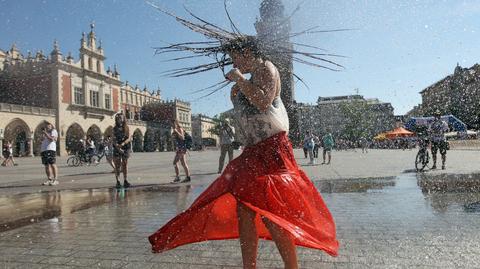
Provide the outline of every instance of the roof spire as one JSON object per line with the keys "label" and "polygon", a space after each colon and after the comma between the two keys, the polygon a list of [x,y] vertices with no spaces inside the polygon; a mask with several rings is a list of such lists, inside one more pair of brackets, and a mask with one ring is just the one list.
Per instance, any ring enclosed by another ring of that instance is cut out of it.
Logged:
{"label": "roof spire", "polygon": [[93,20],[90,25],[91,30],[89,34],[89,46],[92,48],[96,48],[95,39],[96,41],[95,32],[94,33],[95,24]]}

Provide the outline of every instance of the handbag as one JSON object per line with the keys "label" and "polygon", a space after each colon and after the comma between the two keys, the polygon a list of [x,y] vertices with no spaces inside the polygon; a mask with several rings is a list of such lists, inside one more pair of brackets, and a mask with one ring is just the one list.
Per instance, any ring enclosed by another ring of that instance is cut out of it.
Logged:
{"label": "handbag", "polygon": [[233,141],[231,144],[231,145],[233,149],[238,150],[242,144],[241,143],[237,141]]}

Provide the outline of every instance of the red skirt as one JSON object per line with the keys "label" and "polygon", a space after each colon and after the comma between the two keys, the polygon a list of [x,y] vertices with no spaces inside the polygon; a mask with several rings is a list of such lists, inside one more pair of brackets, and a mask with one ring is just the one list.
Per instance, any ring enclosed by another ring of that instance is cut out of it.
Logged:
{"label": "red skirt", "polygon": [[237,214],[237,203],[242,203],[258,214],[255,221],[258,234],[260,238],[271,240],[271,235],[263,223],[260,216],[267,218],[287,231],[293,236],[296,245],[323,250],[333,256],[337,255],[339,245],[336,236],[335,224],[331,214],[317,190],[304,172],[299,169],[294,158],[292,147],[285,132],[281,132],[253,146],[245,148],[241,155],[230,162],[220,177],[215,180],[195,201],[190,208],[178,215],[149,237],[153,252],[162,252],[186,244],[210,240],[235,239],[239,237]]}

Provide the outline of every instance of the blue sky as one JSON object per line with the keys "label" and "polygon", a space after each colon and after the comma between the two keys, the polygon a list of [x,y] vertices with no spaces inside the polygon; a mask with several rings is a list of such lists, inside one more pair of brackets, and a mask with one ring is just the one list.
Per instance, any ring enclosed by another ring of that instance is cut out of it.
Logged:
{"label": "blue sky", "polygon": [[[421,101],[419,91],[451,73],[457,63],[468,68],[480,60],[480,1],[403,0],[342,0],[332,1],[305,0],[300,10],[292,20],[293,30],[300,30],[317,25],[324,29],[355,28],[355,31],[320,34],[300,37],[297,41],[322,47],[330,52],[349,56],[338,61],[347,68],[339,73],[295,64],[295,71],[310,85],[308,90],[298,82],[296,85],[296,99],[300,102],[314,103],[319,96],[354,94],[356,87],[363,96],[393,103],[395,114],[403,114]],[[14,41],[22,51],[42,49],[49,54],[54,39],[58,39],[62,53],[66,55],[70,50],[78,60],[78,50],[82,31],[88,32],[90,22],[95,20],[97,37],[102,39],[108,65],[117,64],[123,81],[155,89],[160,86],[164,99],[178,98],[191,101],[193,113],[203,113],[212,116],[230,108],[228,88],[209,98],[197,100],[198,95],[191,95],[191,91],[210,85],[222,79],[221,71],[178,79],[161,77],[160,72],[177,67],[178,63],[162,62],[168,58],[153,55],[153,47],[172,42],[202,40],[202,36],[192,33],[167,16],[158,12],[142,0],[0,0],[0,49],[7,50]],[[222,26],[228,25],[223,6],[223,0],[151,0],[159,5],[181,16],[187,16],[183,9],[184,5],[201,17]],[[253,27],[261,0],[228,0],[228,7],[237,26],[245,33],[254,34]],[[298,0],[285,1],[287,13],[296,7]]]}

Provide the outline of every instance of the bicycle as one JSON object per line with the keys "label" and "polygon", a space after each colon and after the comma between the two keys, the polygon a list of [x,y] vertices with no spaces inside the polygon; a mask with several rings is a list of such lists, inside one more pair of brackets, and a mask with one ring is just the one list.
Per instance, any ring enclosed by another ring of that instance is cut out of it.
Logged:
{"label": "bicycle", "polygon": [[77,167],[84,164],[97,166],[102,158],[103,158],[105,154],[106,153],[102,152],[99,154],[94,153],[89,157],[88,158],[88,154],[82,154],[78,153],[72,156],[67,159],[67,165],[71,167],[73,167],[71,166]]}
{"label": "bicycle", "polygon": [[429,163],[430,157],[428,151],[428,143],[429,143],[428,139],[422,139],[419,144],[420,148],[416,156],[415,163],[415,167],[417,171],[418,172],[422,172],[425,168],[426,167],[430,169]]}
{"label": "bicycle", "polygon": [[105,155],[106,155],[105,150],[103,150],[99,153],[95,153],[91,156],[90,160],[90,164],[92,164],[96,166],[98,165]]}

